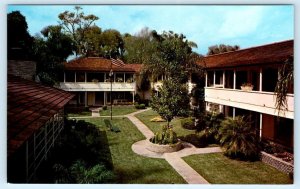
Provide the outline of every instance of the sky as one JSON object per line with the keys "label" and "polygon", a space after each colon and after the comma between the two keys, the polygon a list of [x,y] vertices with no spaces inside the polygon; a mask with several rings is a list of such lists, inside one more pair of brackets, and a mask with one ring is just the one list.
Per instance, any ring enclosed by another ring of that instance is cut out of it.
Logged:
{"label": "sky", "polygon": [[[294,9],[293,5],[83,5],[82,7],[85,14],[94,14],[100,18],[96,23],[102,30],[109,29],[115,29],[119,31],[123,34],[126,33],[135,34],[145,27],[147,27],[160,33],[164,31],[171,31],[184,34],[188,40],[195,42],[199,47],[193,50],[204,55],[208,52],[208,47],[216,44],[239,45],[241,49],[291,39],[294,39]],[[57,25],[59,20],[58,15],[66,10],[73,11],[75,6],[67,5],[7,5],[7,13],[18,10],[26,17],[29,32],[33,36],[40,32],[43,28],[49,25]]]}

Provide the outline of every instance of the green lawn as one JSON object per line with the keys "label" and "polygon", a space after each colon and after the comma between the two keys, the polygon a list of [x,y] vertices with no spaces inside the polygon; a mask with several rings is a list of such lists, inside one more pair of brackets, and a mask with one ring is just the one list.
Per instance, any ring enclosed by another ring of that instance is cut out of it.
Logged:
{"label": "green lawn", "polygon": [[[158,115],[155,111],[151,110],[150,110],[134,115],[146,125],[148,126],[150,130],[155,133],[156,132],[160,131],[162,127],[162,125],[166,125],[168,123],[166,122],[151,122],[150,120]],[[184,136],[190,134],[195,133],[195,131],[191,130],[184,129],[181,125],[180,120],[180,118],[176,118],[171,121],[171,125],[173,126],[173,130],[176,132],[177,136]]]}
{"label": "green lawn", "polygon": [[91,114],[91,111],[82,111],[84,112],[76,113],[67,113],[67,116],[70,117],[78,117],[91,116],[92,112]]}
{"label": "green lawn", "polygon": [[182,177],[163,159],[148,158],[135,154],[131,149],[132,144],[145,138],[131,122],[126,118],[113,118],[113,123],[119,126],[121,132],[117,133],[112,132],[108,130],[104,124],[103,119],[105,118],[95,118],[91,119],[83,119],[97,125],[101,131],[105,131],[107,138],[114,168],[114,172],[118,175],[118,183],[137,183],[142,184],[165,183],[186,183]]}
{"label": "green lawn", "polygon": [[[113,106],[112,108],[113,114],[111,115],[115,116],[124,115],[132,113],[137,111],[137,109],[133,106]],[[107,110],[101,110],[100,112],[100,116],[110,116],[110,110],[111,110],[110,106],[107,106]]]}
{"label": "green lawn", "polygon": [[229,159],[221,153],[214,153],[212,154],[205,154],[188,156],[183,158],[187,163],[201,175],[209,182],[213,184],[292,184],[292,182],[287,175],[264,163],[260,161],[252,162],[247,162]]}

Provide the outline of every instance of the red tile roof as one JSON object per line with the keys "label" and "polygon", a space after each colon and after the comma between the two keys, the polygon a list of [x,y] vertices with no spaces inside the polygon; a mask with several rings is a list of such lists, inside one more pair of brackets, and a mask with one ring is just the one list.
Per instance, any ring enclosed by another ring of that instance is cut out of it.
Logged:
{"label": "red tile roof", "polygon": [[[87,57],[83,58],[80,58],[73,60],[69,62],[64,63],[64,66],[65,70],[88,71],[110,71],[111,67],[111,60],[100,57]],[[113,64],[112,63],[112,67],[113,71],[130,72],[138,72],[141,70],[142,64],[125,64],[124,66],[120,67]]]}
{"label": "red tile roof", "polygon": [[294,47],[293,49],[294,43],[294,39],[285,41],[269,44],[261,46],[253,47],[225,53],[214,55],[204,57],[202,60],[197,61],[197,65],[198,64],[207,68],[219,68],[228,67],[245,66],[263,64],[277,63],[281,63],[285,61],[289,56],[293,55]]}
{"label": "red tile roof", "polygon": [[12,154],[34,133],[41,127],[62,108],[66,105],[65,104],[75,95],[69,93],[62,90],[51,87],[47,87],[37,83],[8,74],[8,84],[7,88],[8,90],[7,97],[8,103],[7,114],[7,123],[8,154],[9,156]]}

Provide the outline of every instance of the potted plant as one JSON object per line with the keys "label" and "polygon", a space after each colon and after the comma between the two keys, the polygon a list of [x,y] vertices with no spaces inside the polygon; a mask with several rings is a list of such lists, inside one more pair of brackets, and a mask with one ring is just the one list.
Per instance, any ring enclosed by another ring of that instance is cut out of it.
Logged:
{"label": "potted plant", "polygon": [[243,83],[241,87],[241,90],[246,91],[252,91],[253,89],[253,85],[250,83]]}
{"label": "potted plant", "polygon": [[98,81],[98,79],[92,79],[92,82],[97,83]]}

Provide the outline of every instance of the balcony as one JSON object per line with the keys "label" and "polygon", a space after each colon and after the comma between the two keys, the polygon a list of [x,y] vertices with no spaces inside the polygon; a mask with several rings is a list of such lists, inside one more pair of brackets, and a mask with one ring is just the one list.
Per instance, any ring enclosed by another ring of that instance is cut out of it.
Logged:
{"label": "balcony", "polygon": [[[270,92],[250,91],[246,91],[231,89],[219,88],[205,87],[205,101],[238,108],[254,111],[267,114],[274,115],[278,115],[278,112],[275,107],[275,102],[276,98],[274,93]],[[281,110],[280,116],[292,119],[294,118],[294,94],[288,94],[287,98],[288,110],[283,113]]]}
{"label": "balcony", "polygon": [[[110,82],[67,82],[62,82],[60,83],[60,87],[62,90],[69,91],[109,91],[111,90],[111,86]],[[135,82],[129,83],[123,83],[113,82],[112,85],[112,91],[135,91],[136,84]]]}

